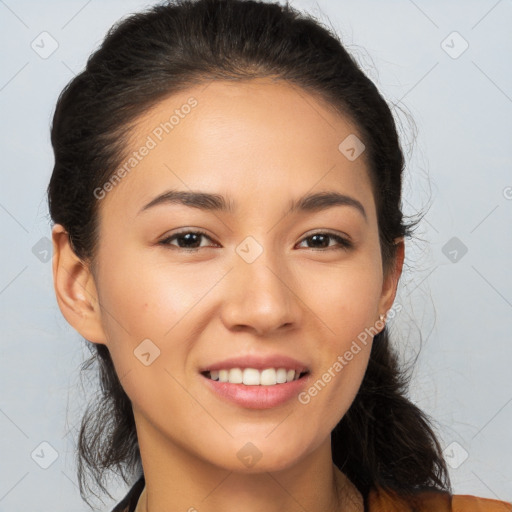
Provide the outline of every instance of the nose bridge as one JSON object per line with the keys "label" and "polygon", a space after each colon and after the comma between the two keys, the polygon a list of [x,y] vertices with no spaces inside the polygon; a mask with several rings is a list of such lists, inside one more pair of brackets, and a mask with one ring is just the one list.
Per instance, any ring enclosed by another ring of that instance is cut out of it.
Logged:
{"label": "nose bridge", "polygon": [[262,244],[252,237],[248,237],[236,247],[236,253],[233,258],[234,268],[230,275],[230,281],[228,285],[231,289],[223,309],[224,321],[231,326],[249,326],[261,333],[278,328],[284,325],[296,323],[299,318],[300,310],[297,303],[297,299],[291,288],[291,276],[287,269],[285,259],[268,248],[264,248]]}

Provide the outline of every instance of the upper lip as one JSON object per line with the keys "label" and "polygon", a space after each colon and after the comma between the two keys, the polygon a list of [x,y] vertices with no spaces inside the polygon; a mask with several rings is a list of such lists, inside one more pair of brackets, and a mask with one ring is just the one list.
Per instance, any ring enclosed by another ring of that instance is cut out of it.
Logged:
{"label": "upper lip", "polygon": [[202,368],[199,372],[213,371],[217,371],[225,369],[240,368],[252,368],[260,370],[268,368],[278,368],[293,369],[298,372],[309,372],[308,368],[306,364],[291,357],[284,355],[277,355],[261,356],[250,355],[234,357],[210,364]]}

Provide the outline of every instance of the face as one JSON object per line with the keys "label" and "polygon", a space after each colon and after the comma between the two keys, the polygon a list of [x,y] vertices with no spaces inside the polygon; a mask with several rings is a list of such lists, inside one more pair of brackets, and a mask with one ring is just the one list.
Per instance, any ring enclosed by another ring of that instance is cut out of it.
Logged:
{"label": "face", "polygon": [[[138,120],[117,180],[111,180],[100,192],[100,237],[93,280],[101,310],[99,323],[122,384],[132,402],[139,434],[217,466],[238,471],[283,470],[328,443],[330,432],[352,404],[367,367],[372,339],[368,332],[391,306],[395,293],[383,276],[375,206],[364,152],[357,158],[338,147],[348,137],[361,137],[356,127],[303,90],[270,79],[241,82],[219,81],[189,89],[162,101]],[[256,465],[244,464],[244,455],[262,457]],[[304,200],[304,196],[322,194],[314,199]]]}

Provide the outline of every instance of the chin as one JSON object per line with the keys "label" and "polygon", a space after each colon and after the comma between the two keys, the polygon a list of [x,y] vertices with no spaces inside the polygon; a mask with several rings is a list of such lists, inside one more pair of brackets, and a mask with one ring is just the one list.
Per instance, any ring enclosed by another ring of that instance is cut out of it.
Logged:
{"label": "chin", "polygon": [[247,474],[256,474],[266,472],[277,472],[289,469],[295,465],[310,452],[305,449],[306,444],[299,440],[295,443],[284,446],[280,439],[271,440],[262,436],[260,438],[252,437],[253,441],[249,441],[246,435],[243,440],[239,441],[231,440],[228,447],[225,443],[218,446],[223,450],[216,454],[210,454],[209,461],[215,465],[230,471]]}

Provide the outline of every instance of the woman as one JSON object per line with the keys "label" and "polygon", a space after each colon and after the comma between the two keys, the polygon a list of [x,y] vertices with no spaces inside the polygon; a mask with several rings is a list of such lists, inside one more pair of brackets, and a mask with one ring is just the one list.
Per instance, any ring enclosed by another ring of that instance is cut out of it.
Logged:
{"label": "woman", "polygon": [[404,260],[405,242],[415,223],[405,224],[400,207],[403,157],[391,112],[372,82],[365,76],[334,35],[291,7],[236,0],[199,0],[162,4],[127,19],[112,29],[83,72],[66,87],[58,101],[52,128],[55,165],[48,191],[53,226],[55,292],[64,317],[92,346],[99,361],[103,400],[83,419],[79,440],[79,477],[83,497],[89,471],[104,492],[104,470],[112,469],[136,483],[114,511],[267,511],[512,510],[507,502],[452,495],[447,470],[438,442],[426,416],[406,398],[406,380],[390,344],[384,321],[401,306],[393,303]]}

